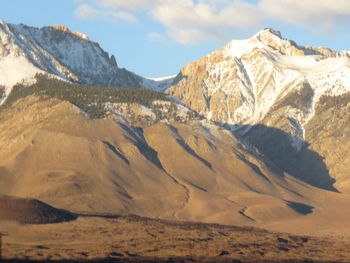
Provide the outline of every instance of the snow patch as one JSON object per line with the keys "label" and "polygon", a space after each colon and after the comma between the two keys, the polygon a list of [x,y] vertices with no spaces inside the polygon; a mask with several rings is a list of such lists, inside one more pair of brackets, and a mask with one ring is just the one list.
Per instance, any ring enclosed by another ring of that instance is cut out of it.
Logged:
{"label": "snow patch", "polygon": [[142,85],[142,86],[158,91],[163,91],[172,85],[177,75],[173,75],[171,76],[155,78],[148,78],[150,77],[143,78]]}
{"label": "snow patch", "polygon": [[251,53],[254,49],[260,48],[264,48],[266,47],[262,42],[257,39],[253,38],[254,39],[238,40],[232,40],[229,44],[224,50],[224,55],[239,58],[241,58],[243,55]]}
{"label": "snow patch", "polygon": [[43,72],[32,64],[26,58],[21,56],[17,57],[13,56],[8,56],[0,59],[0,85],[5,86],[5,94],[8,95],[11,91],[13,86],[18,83],[32,78],[37,74]]}

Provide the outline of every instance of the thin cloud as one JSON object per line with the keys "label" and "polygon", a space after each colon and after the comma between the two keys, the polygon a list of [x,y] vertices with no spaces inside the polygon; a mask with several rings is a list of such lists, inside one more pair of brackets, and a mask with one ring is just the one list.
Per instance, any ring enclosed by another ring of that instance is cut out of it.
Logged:
{"label": "thin cloud", "polygon": [[99,20],[114,21],[114,20],[126,22],[131,23],[135,23],[137,20],[135,16],[131,13],[122,10],[118,11],[110,11],[102,9],[98,9],[86,4],[82,4],[77,7],[77,8],[75,12],[75,16],[79,19],[84,20]]}
{"label": "thin cloud", "polygon": [[171,2],[167,0],[88,0],[85,2],[89,2],[100,6],[104,8],[119,10],[134,11],[136,11],[150,9],[159,4],[163,2]]}
{"label": "thin cloud", "polygon": [[152,32],[148,34],[148,39],[152,41],[164,41],[164,36],[161,34],[157,32]]}
{"label": "thin cloud", "polygon": [[291,0],[261,0],[258,5],[260,13],[268,19],[274,19],[292,25],[307,29],[312,32],[324,32],[348,25],[350,22],[350,0],[320,0],[316,1],[312,0],[305,0],[301,1]]}
{"label": "thin cloud", "polygon": [[202,41],[215,40],[219,40],[227,37],[227,32],[233,30],[258,27],[261,21],[255,14],[254,6],[240,1],[234,1],[228,5],[225,4],[224,8],[219,8],[207,1],[195,3],[191,1],[173,1],[170,3],[165,3],[155,6],[151,11],[153,19],[160,22],[166,29],[168,33],[168,36],[183,44],[189,44]]}
{"label": "thin cloud", "polygon": [[140,13],[144,13],[164,27],[166,33],[162,35],[155,32],[149,33],[149,38],[153,40],[169,38],[185,45],[205,41],[221,40],[229,38],[233,33],[248,29],[257,29],[262,27],[266,21],[275,21],[306,29],[311,32],[326,32],[350,25],[350,0],[344,0],[302,0],[260,0],[253,3],[243,0],[127,0],[83,0],[82,4],[76,10],[77,17],[81,19],[115,19],[134,23]]}

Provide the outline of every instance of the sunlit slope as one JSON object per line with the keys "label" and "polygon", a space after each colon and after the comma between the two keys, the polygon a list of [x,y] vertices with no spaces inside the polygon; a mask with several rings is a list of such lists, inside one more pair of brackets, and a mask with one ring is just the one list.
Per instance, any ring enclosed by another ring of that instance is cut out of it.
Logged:
{"label": "sunlit slope", "polygon": [[[137,129],[116,121],[112,116],[94,121],[72,104],[54,99],[41,99],[31,96],[15,103],[11,108],[5,109],[0,113],[0,164],[1,168],[0,193],[14,196],[35,198],[55,206],[77,212],[102,212],[126,214],[136,214],[154,217],[233,224],[259,224],[304,218],[325,209],[321,202],[326,199],[330,200],[328,205],[339,199],[338,194],[331,193],[308,186],[274,167],[268,160],[264,162],[248,153],[240,142],[228,132],[219,128],[194,122],[190,124],[166,123],[159,123],[144,129]],[[347,204],[346,197],[339,205]]]}

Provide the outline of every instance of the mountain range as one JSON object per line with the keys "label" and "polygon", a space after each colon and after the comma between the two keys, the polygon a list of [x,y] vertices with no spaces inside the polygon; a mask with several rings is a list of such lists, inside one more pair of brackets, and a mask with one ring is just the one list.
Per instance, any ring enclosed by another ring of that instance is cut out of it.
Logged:
{"label": "mountain range", "polygon": [[156,218],[257,226],[275,230],[305,233],[349,231],[350,177],[348,172],[350,161],[349,143],[350,133],[350,52],[337,52],[327,48],[302,46],[282,37],[280,32],[266,28],[246,40],[233,40],[225,46],[186,66],[175,76],[157,79],[149,79],[119,67],[117,61],[83,33],[73,32],[63,26],[36,28],[23,25],[13,25],[0,21],[0,84],[3,88],[2,105],[0,112],[0,194],[39,200],[73,212],[134,214]]}

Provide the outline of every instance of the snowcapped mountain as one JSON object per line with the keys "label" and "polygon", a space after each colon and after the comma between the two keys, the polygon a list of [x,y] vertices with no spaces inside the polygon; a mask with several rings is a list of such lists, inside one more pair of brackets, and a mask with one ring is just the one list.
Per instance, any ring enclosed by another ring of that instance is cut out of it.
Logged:
{"label": "snowcapped mountain", "polygon": [[[256,147],[286,171],[318,186],[330,189],[336,179],[335,186],[342,190],[350,190],[350,179],[343,164],[350,161],[349,145],[343,140],[350,137],[350,131],[347,127],[350,119],[349,109],[350,103],[350,53],[345,51],[337,52],[327,48],[300,46],[294,42],[283,38],[280,33],[271,29],[264,29],[248,40],[233,40],[224,47],[183,68],[172,86],[166,92],[179,99],[186,105],[204,116],[208,119],[239,132],[248,145]],[[263,127],[274,127],[274,132]],[[282,136],[280,130],[289,135]],[[320,162],[324,158],[327,166]]]}
{"label": "snowcapped mountain", "polygon": [[312,117],[315,107],[322,95],[342,95],[350,90],[350,54],[345,52],[338,53],[327,49],[299,46],[292,41],[283,39],[280,33],[266,28],[247,40],[233,40],[226,46],[182,69],[176,85],[168,89],[168,93],[174,95],[211,120],[232,125],[238,124],[257,123],[262,120],[275,104],[291,92],[301,90],[307,85],[314,94],[306,113],[299,113],[297,117],[303,125]]}
{"label": "snowcapped mountain", "polygon": [[37,73],[49,73],[66,80],[92,85],[123,87],[127,86],[134,87],[141,87],[158,88],[160,84],[164,88],[164,82],[160,83],[146,79],[124,69],[118,67],[116,59],[113,55],[111,56],[100,47],[98,43],[91,41],[85,34],[78,32],[71,32],[66,26],[51,26],[40,28],[30,27],[22,24],[18,25],[8,24],[0,20],[0,85],[7,87],[7,92],[16,83],[25,79],[29,79]]}
{"label": "snowcapped mountain", "polygon": [[[0,21],[0,91],[3,98],[1,85],[5,87],[5,95],[9,94],[12,86],[23,80],[30,82],[37,73],[47,73],[62,79],[91,85],[147,87],[161,91],[165,91],[183,106],[177,109],[186,109],[183,119],[187,120],[194,111],[214,123],[227,126],[238,132],[248,147],[265,155],[285,171],[310,183],[323,188],[332,189],[333,183],[337,189],[350,191],[350,178],[347,174],[347,167],[342,163],[350,163],[350,153],[347,141],[343,142],[343,138],[350,138],[350,129],[348,124],[350,120],[350,52],[346,51],[339,52],[323,47],[300,46],[293,41],[283,38],[280,32],[265,28],[247,40],[233,40],[224,47],[183,68],[177,76],[155,79],[142,77],[119,67],[114,56],[110,56],[97,43],[92,41],[83,33],[73,32],[63,26],[36,28],[23,25],[13,25]],[[136,115],[143,120],[144,116],[138,112],[147,113],[151,124],[154,112],[138,106],[114,105],[114,110],[127,115]],[[166,119],[168,115],[161,113],[168,111],[166,105],[158,113]],[[181,113],[171,115],[171,119],[178,119]],[[273,132],[265,127],[272,127]],[[191,113],[188,118],[186,111]]]}
{"label": "snowcapped mountain", "polygon": [[[82,33],[74,33],[64,26],[36,28],[0,22],[0,97],[3,97],[2,86],[8,95],[13,85],[24,80],[28,85],[14,88],[0,110],[0,194],[39,199],[62,208],[78,211],[132,214],[168,219],[188,220],[215,223],[252,225],[265,227],[285,224],[286,229],[303,225],[318,225],[322,227],[336,215],[337,221],[333,223],[339,229],[338,223],[349,222],[350,186],[349,166],[350,160],[350,53],[299,45],[282,37],[280,33],[271,29],[262,30],[248,40],[233,40],[222,48],[184,68],[177,76],[156,79],[144,78],[118,67],[115,57],[109,55]],[[119,89],[85,88],[80,85],[42,76],[30,84],[37,72],[74,82],[105,86],[120,86],[149,87],[168,94],[142,89]],[[345,194],[329,193],[339,191]]]}

